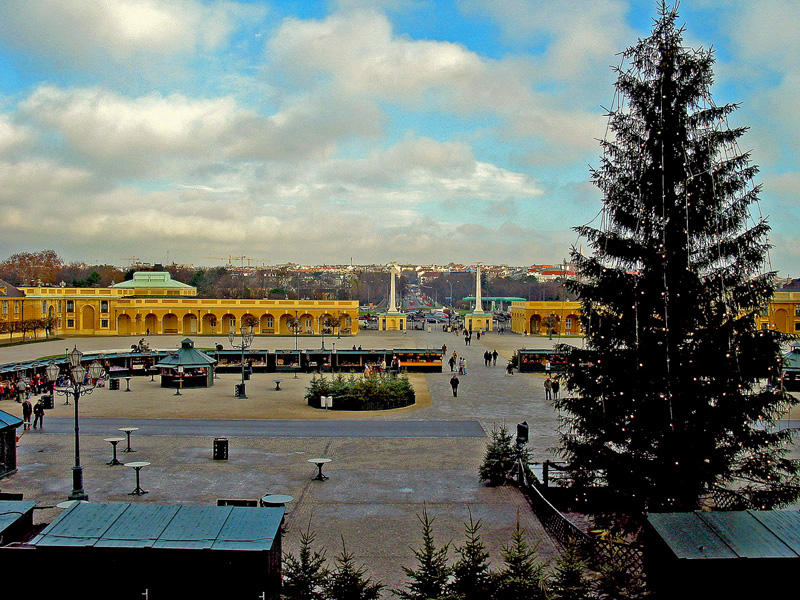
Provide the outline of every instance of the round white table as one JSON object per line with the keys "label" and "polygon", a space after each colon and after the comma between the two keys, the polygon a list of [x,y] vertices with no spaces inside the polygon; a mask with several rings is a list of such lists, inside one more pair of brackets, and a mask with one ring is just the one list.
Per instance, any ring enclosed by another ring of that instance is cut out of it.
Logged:
{"label": "round white table", "polygon": [[131,433],[138,430],[138,427],[123,427],[118,430],[124,432],[127,436],[127,447],[122,451],[128,453],[136,451],[131,448],[130,442]]}
{"label": "round white table", "polygon": [[140,487],[140,470],[145,467],[150,465],[152,463],[148,462],[141,461],[139,462],[131,462],[125,463],[125,467],[129,467],[134,469],[136,473],[136,487],[134,491],[128,494],[131,495],[143,495],[149,492]]}
{"label": "round white table", "polygon": [[280,507],[294,500],[292,496],[284,494],[267,494],[261,498],[261,507]]}
{"label": "round white table", "polygon": [[112,466],[117,465],[122,465],[123,463],[117,459],[117,444],[126,440],[122,437],[112,437],[110,438],[105,438],[104,441],[111,443],[113,448],[113,459],[106,464]]}
{"label": "round white table", "polygon": [[329,479],[327,476],[323,475],[322,470],[324,464],[331,462],[331,459],[325,458],[312,458],[307,461],[314,464],[318,467],[318,474],[311,480],[316,480],[323,481]]}

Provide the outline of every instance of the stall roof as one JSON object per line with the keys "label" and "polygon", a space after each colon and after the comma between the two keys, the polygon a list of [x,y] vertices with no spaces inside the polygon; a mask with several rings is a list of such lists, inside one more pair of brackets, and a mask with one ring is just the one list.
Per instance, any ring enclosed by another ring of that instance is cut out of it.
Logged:
{"label": "stall roof", "polygon": [[180,366],[187,367],[206,367],[217,362],[215,359],[199,351],[194,348],[194,343],[191,339],[187,338],[181,342],[181,348],[174,352],[166,355],[154,366],[158,367],[175,368]]}
{"label": "stall roof", "polygon": [[8,427],[19,427],[23,423],[21,419],[4,411],[0,410],[0,429],[4,429]]}
{"label": "stall roof", "polygon": [[270,550],[279,532],[285,509],[281,507],[258,507],[161,505],[92,503],[78,503],[66,511],[31,541],[30,545],[40,547],[68,546],[133,548],[138,547],[227,550],[244,550],[261,551]]}
{"label": "stall roof", "polygon": [[647,515],[648,521],[657,533],[679,559],[788,558],[800,558],[800,511],[740,511],[706,512],[696,511],[689,513],[652,513]]}
{"label": "stall roof", "polygon": [[0,539],[2,539],[6,531],[35,507],[37,503],[32,501],[6,500],[0,501]]}

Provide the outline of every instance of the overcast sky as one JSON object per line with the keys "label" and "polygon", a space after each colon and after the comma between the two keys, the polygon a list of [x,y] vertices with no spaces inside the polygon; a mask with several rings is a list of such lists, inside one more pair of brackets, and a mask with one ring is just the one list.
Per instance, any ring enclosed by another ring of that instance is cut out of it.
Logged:
{"label": "overcast sky", "polygon": [[[65,260],[126,265],[132,260],[221,265],[231,256],[246,256],[251,264],[307,263],[468,262],[523,264],[560,262],[578,238],[570,228],[592,220],[600,208],[600,194],[589,184],[589,167],[598,165],[606,121],[602,106],[612,106],[618,53],[649,33],[656,10],[656,0],[392,0],[288,1],[116,0],[1,0],[0,13],[0,260],[16,252],[55,249]],[[730,124],[750,126],[740,148],[752,151],[763,189],[759,208],[772,224],[771,267],[784,275],[800,276],[797,190],[800,186],[798,97],[800,93],[800,15],[796,0],[683,0],[679,11],[687,45],[716,48],[715,103],[742,102]]]}

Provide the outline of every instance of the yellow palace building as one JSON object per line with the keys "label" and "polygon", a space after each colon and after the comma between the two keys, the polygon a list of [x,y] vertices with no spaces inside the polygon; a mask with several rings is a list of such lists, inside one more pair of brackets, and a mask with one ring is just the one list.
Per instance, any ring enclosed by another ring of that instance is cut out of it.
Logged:
{"label": "yellow palace building", "polygon": [[513,301],[510,309],[512,328],[512,332],[528,335],[548,335],[551,329],[553,335],[582,335],[583,331],[580,322],[580,303],[572,301]]}
{"label": "yellow palace building", "polygon": [[203,335],[224,334],[245,324],[254,325],[256,335],[294,335],[293,323],[297,322],[299,334],[339,333],[346,336],[358,333],[358,301],[240,299],[204,299],[196,297],[196,288],[173,280],[167,272],[136,272],[132,279],[105,288],[21,287],[24,319],[52,319],[54,326],[53,333],[60,335],[88,335],[109,336],[118,335],[199,334]]}

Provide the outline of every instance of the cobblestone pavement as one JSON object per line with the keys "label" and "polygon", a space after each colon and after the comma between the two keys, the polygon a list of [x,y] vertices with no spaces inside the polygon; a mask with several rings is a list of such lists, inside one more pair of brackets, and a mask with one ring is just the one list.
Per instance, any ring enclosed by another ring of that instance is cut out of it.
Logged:
{"label": "cobblestone pavement", "polygon": [[[342,539],[372,574],[394,589],[405,582],[400,565],[414,566],[411,548],[419,546],[421,532],[417,516],[427,508],[438,542],[462,543],[469,514],[483,522],[482,536],[496,565],[518,519],[545,558],[552,558],[557,552],[519,493],[513,487],[489,488],[479,483],[477,473],[488,437],[446,432],[448,422],[477,422],[486,434],[500,422],[513,428],[524,419],[531,425],[531,444],[536,461],[553,456],[548,449],[556,444],[556,415],[544,400],[543,377],[527,374],[505,375],[505,363],[521,347],[551,347],[556,340],[490,333],[466,346],[462,338],[438,330],[397,333],[362,332],[354,338],[326,339],[326,347],[403,348],[447,348],[467,358],[467,374],[462,376],[458,399],[451,396],[449,372],[411,376],[419,398],[416,406],[392,411],[364,413],[342,413],[309,408],[302,399],[311,376],[282,374],[282,391],[274,391],[275,374],[255,374],[247,386],[248,399],[234,398],[235,374],[222,374],[211,389],[185,390],[180,396],[147,377],[133,378],[130,392],[100,389],[80,399],[81,449],[85,488],[91,500],[108,502],[214,504],[218,498],[258,498],[267,493],[284,493],[295,497],[288,507],[285,550],[296,551],[300,532],[310,526],[330,558],[340,551]],[[18,447],[18,472],[0,482],[3,492],[19,492],[46,507],[36,513],[38,522],[50,522],[60,511],[52,507],[70,493],[73,460],[72,405],[66,407],[57,395],[55,408],[46,415],[43,429],[24,433]],[[0,363],[57,355],[76,344],[83,352],[129,348],[136,338],[79,338],[0,349]],[[372,422],[391,420],[408,429],[409,437],[327,435],[290,430],[298,421],[342,421],[339,431],[361,422],[367,432]],[[111,445],[103,438],[120,435],[118,428],[134,423],[140,428],[132,435],[133,454],[119,452],[119,459],[151,462],[141,473],[142,486],[150,492],[140,497],[127,495],[135,486],[133,469],[110,465]],[[269,419],[273,428],[283,421],[289,434],[266,437],[243,433],[244,420]],[[412,421],[441,424],[442,437],[421,437],[412,433]],[[294,338],[256,338],[255,348],[294,348]],[[213,437],[228,437],[229,459],[212,460]],[[151,336],[148,340],[153,348],[176,348],[184,336]],[[307,460],[318,456],[332,459],[325,469],[329,481],[312,481],[317,468]],[[192,337],[199,348],[228,343],[226,337]],[[482,355],[486,348],[500,352],[496,367],[484,367]],[[13,401],[1,401],[0,409],[21,417],[21,406]],[[298,338],[300,348],[319,348],[320,338]]]}

